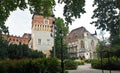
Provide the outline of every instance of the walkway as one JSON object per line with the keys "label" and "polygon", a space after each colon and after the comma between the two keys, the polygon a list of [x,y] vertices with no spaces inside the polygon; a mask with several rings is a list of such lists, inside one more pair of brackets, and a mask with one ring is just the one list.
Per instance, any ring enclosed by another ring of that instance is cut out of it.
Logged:
{"label": "walkway", "polygon": [[[78,66],[77,70],[69,70],[69,73],[102,73],[102,71],[97,69],[93,69],[91,68],[91,64],[84,64],[86,65],[82,65]],[[120,71],[111,71],[111,73],[116,73],[120,73]],[[104,69],[104,73],[110,73],[109,71],[105,70]]]}

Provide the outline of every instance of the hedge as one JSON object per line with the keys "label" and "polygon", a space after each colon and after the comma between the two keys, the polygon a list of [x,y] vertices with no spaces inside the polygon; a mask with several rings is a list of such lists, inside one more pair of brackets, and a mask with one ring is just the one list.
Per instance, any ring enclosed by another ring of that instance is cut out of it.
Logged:
{"label": "hedge", "polygon": [[4,60],[0,61],[0,73],[60,73],[61,69],[60,66],[60,62],[57,62],[59,61],[55,58],[45,58],[41,59],[35,59],[31,60],[33,59],[28,59],[14,60]]}
{"label": "hedge", "polygon": [[66,60],[64,61],[65,69],[68,70],[72,70],[77,69],[78,65],[83,65],[84,63],[84,61],[76,60]]}
{"label": "hedge", "polygon": [[[38,58],[40,59],[22,59],[16,60],[18,59],[10,60],[1,60],[0,63],[0,73],[60,73],[61,71],[61,64],[60,60],[59,60],[56,58],[40,58],[42,59]],[[75,69],[79,66],[77,65],[83,65],[84,63],[85,62],[78,60],[80,61],[76,60],[65,60],[64,62],[65,70],[69,70]],[[66,71],[65,71],[65,73],[69,73]]]}
{"label": "hedge", "polygon": [[120,70],[120,58],[115,57],[111,57],[113,58],[110,58],[110,62],[109,63],[108,58],[106,58],[102,59],[102,68],[101,67],[101,59],[93,59],[91,62],[91,66],[96,69],[103,69],[101,68],[108,70],[110,69],[113,70]]}

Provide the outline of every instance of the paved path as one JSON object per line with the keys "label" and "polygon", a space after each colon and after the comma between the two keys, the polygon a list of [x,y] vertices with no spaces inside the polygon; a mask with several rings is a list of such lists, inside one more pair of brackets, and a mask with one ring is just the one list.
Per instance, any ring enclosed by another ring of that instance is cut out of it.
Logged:
{"label": "paved path", "polygon": [[[83,65],[77,66],[79,67],[75,70],[69,70],[69,73],[102,73],[102,71],[97,69],[93,69],[91,68],[91,64],[87,64]],[[111,73],[116,73],[120,73],[120,71],[111,71]],[[109,71],[105,70],[104,69],[104,73],[110,73]]]}

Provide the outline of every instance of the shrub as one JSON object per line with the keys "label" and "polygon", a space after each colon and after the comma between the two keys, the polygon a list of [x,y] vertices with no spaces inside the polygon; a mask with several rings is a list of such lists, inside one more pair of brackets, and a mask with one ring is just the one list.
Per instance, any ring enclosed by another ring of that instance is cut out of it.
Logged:
{"label": "shrub", "polygon": [[69,70],[76,69],[77,69],[78,64],[79,63],[73,60],[65,60],[64,65],[65,65],[65,69]]}
{"label": "shrub", "polygon": [[33,59],[29,59],[15,60],[6,60],[0,61],[0,73],[60,73],[61,69],[60,68],[60,62],[57,62],[59,61],[55,58],[44,58],[40,59],[35,59],[31,60]]}
{"label": "shrub", "polygon": [[92,68],[99,69],[101,69],[101,65],[100,60],[96,59],[93,59],[91,62],[91,64]]}
{"label": "shrub", "polygon": [[92,60],[91,64],[93,68],[100,69],[102,69],[103,68],[104,69],[110,70],[108,69],[115,70],[120,70],[120,58],[115,57],[111,57],[113,58],[110,58],[110,62],[109,63],[108,58],[104,58],[102,61],[102,68],[101,68],[101,61],[97,59]]}
{"label": "shrub", "polygon": [[91,63],[91,60],[93,59],[85,59],[86,64],[87,63]]}
{"label": "shrub", "polygon": [[78,65],[84,65],[85,61],[83,60],[75,60],[75,63],[76,61]]}

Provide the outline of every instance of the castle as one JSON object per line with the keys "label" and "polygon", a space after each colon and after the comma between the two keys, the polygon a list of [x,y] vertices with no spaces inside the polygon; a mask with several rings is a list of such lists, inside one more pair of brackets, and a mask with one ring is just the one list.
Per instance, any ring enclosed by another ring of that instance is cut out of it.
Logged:
{"label": "castle", "polygon": [[[53,27],[54,17],[52,16],[46,18],[42,15],[33,15],[32,20],[32,29],[31,27],[32,32],[31,34],[25,33],[22,37],[12,36],[2,35],[4,39],[8,41],[9,43],[18,44],[24,44],[28,45],[30,49],[41,51],[48,56],[50,55],[50,49],[51,51],[54,45],[54,39],[51,35],[52,31],[54,30]],[[83,27],[78,27],[80,28],[77,28],[73,30],[69,33],[65,39],[65,41],[68,45],[68,51],[71,58],[80,58],[78,59],[86,58],[84,59],[94,58],[94,57],[96,50],[96,48],[95,50],[97,43],[98,45],[98,39],[92,34]]]}
{"label": "castle", "polygon": [[24,44],[25,44],[29,46],[31,48],[35,50],[41,51],[45,54],[47,55],[45,56],[49,56],[50,54],[50,50],[52,50],[52,48],[54,45],[54,40],[52,36],[51,38],[51,32],[53,29],[53,25],[54,17],[52,16],[44,18],[44,16],[42,15],[33,15],[32,20],[32,29],[31,27],[32,32],[31,34],[25,33],[22,37],[12,36],[2,35],[2,37],[10,43],[17,44],[21,44],[19,43]]}

